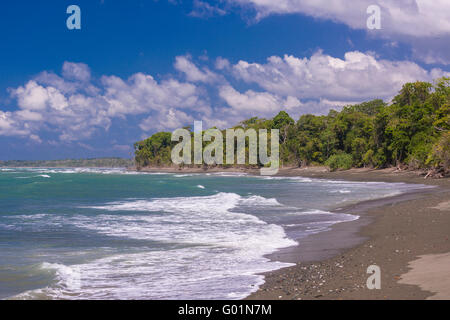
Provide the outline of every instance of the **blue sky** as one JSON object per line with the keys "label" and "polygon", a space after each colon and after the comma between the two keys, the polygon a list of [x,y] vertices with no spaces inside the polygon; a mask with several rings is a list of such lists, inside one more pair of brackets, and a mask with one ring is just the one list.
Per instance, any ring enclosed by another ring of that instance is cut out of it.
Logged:
{"label": "blue sky", "polygon": [[[350,9],[344,0],[282,0],[271,2],[260,0],[177,1],[173,0],[145,1],[80,0],[72,1],[17,1],[0,6],[0,29],[2,45],[0,53],[0,159],[51,159],[108,156],[129,157],[134,142],[161,130],[170,131],[202,119],[206,126],[226,127],[253,116],[270,117],[285,109],[296,119],[304,113],[325,114],[331,109],[374,98],[391,99],[405,81],[430,80],[449,74],[450,3],[440,0],[431,3],[420,0],[383,1],[381,6],[382,30],[368,30],[366,7],[378,1],[356,0]],[[66,8],[74,3],[81,8],[81,30],[68,30],[66,26]]]}

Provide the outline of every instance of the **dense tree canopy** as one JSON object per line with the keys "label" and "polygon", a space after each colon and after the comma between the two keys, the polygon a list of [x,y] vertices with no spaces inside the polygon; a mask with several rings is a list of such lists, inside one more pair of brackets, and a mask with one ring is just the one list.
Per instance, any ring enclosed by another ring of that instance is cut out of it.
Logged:
{"label": "dense tree canopy", "polygon": [[[434,84],[424,82],[406,83],[390,105],[380,100],[375,100],[345,107],[339,112],[332,109],[327,116],[302,115],[296,123],[285,111],[281,112],[271,120],[261,119],[256,117],[240,122],[237,127],[245,129],[280,129],[280,160],[282,164],[300,166],[305,165],[326,164],[335,169],[352,167],[367,167],[380,168],[392,166],[406,166],[413,169],[436,168],[448,172],[450,163],[450,78],[441,78]],[[158,133],[143,141],[136,143],[136,163],[140,166],[170,164],[170,150],[175,143],[170,141],[170,133]]]}

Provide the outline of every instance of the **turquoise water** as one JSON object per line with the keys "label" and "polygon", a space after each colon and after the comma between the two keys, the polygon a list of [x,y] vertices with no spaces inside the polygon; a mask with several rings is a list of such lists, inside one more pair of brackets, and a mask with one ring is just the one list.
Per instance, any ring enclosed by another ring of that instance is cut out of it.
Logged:
{"label": "turquoise water", "polygon": [[333,213],[333,209],[353,202],[389,196],[408,191],[414,186],[403,184],[369,183],[317,180],[301,178],[255,177],[236,174],[154,174],[134,173],[119,169],[0,169],[0,298],[37,299],[240,299],[255,291],[264,280],[258,273],[281,268],[290,264],[267,260],[264,256],[279,249],[299,244],[308,235],[326,230],[335,223],[353,220],[358,216]]}

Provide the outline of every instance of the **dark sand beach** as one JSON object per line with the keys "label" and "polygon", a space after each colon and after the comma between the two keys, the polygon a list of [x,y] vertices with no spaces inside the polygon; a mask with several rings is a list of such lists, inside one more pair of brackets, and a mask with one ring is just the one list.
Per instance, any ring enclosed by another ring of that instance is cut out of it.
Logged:
{"label": "dark sand beach", "polygon": [[[449,299],[450,279],[450,179],[426,179],[415,172],[397,172],[393,169],[379,170],[354,170],[339,172],[326,172],[320,169],[286,169],[279,172],[283,175],[298,175],[306,177],[360,181],[400,182],[433,185],[435,188],[380,200],[365,202],[343,209],[343,211],[360,215],[360,219],[353,222],[337,224],[329,231],[310,236],[300,242],[298,247],[275,253],[273,259],[297,263],[296,266],[265,274],[266,283],[247,299]],[[365,284],[369,275],[366,269],[371,265],[378,265],[381,270],[381,290],[369,290]]]}
{"label": "dark sand beach", "polygon": [[[265,274],[265,284],[247,299],[287,299],[435,299],[450,299],[450,179],[426,179],[417,172],[399,171],[392,169],[379,170],[357,169],[330,173],[325,167],[303,169],[295,168],[285,168],[280,170],[278,175],[357,181],[400,182],[412,184],[427,184],[435,187],[394,197],[365,202],[339,209],[341,212],[352,213],[361,216],[358,220],[335,225],[328,231],[313,235],[300,240],[299,246],[282,250],[272,254],[269,258],[280,261],[295,263],[293,267],[286,268]],[[365,284],[369,275],[366,269],[371,265],[378,265],[381,270],[381,290],[369,290]],[[201,168],[185,168],[181,170],[170,168],[153,168],[144,171],[189,172],[206,172]],[[259,174],[259,170],[232,169],[214,168],[206,171],[245,172],[251,174]]]}

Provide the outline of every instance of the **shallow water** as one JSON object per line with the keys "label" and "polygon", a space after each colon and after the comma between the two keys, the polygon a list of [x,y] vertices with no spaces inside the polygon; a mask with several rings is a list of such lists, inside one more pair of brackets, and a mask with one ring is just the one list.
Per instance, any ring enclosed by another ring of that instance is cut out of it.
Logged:
{"label": "shallow water", "polygon": [[400,183],[392,184],[373,182],[368,183],[318,180],[303,178],[253,177],[240,174],[156,174],[128,172],[121,169],[0,169],[0,298],[39,299],[241,299],[254,292],[264,280],[258,273],[279,269],[290,264],[269,261],[265,256],[279,249],[299,244],[309,234],[325,231],[335,223],[354,220],[357,216],[332,212],[338,207],[361,201],[396,195],[418,187]]}

